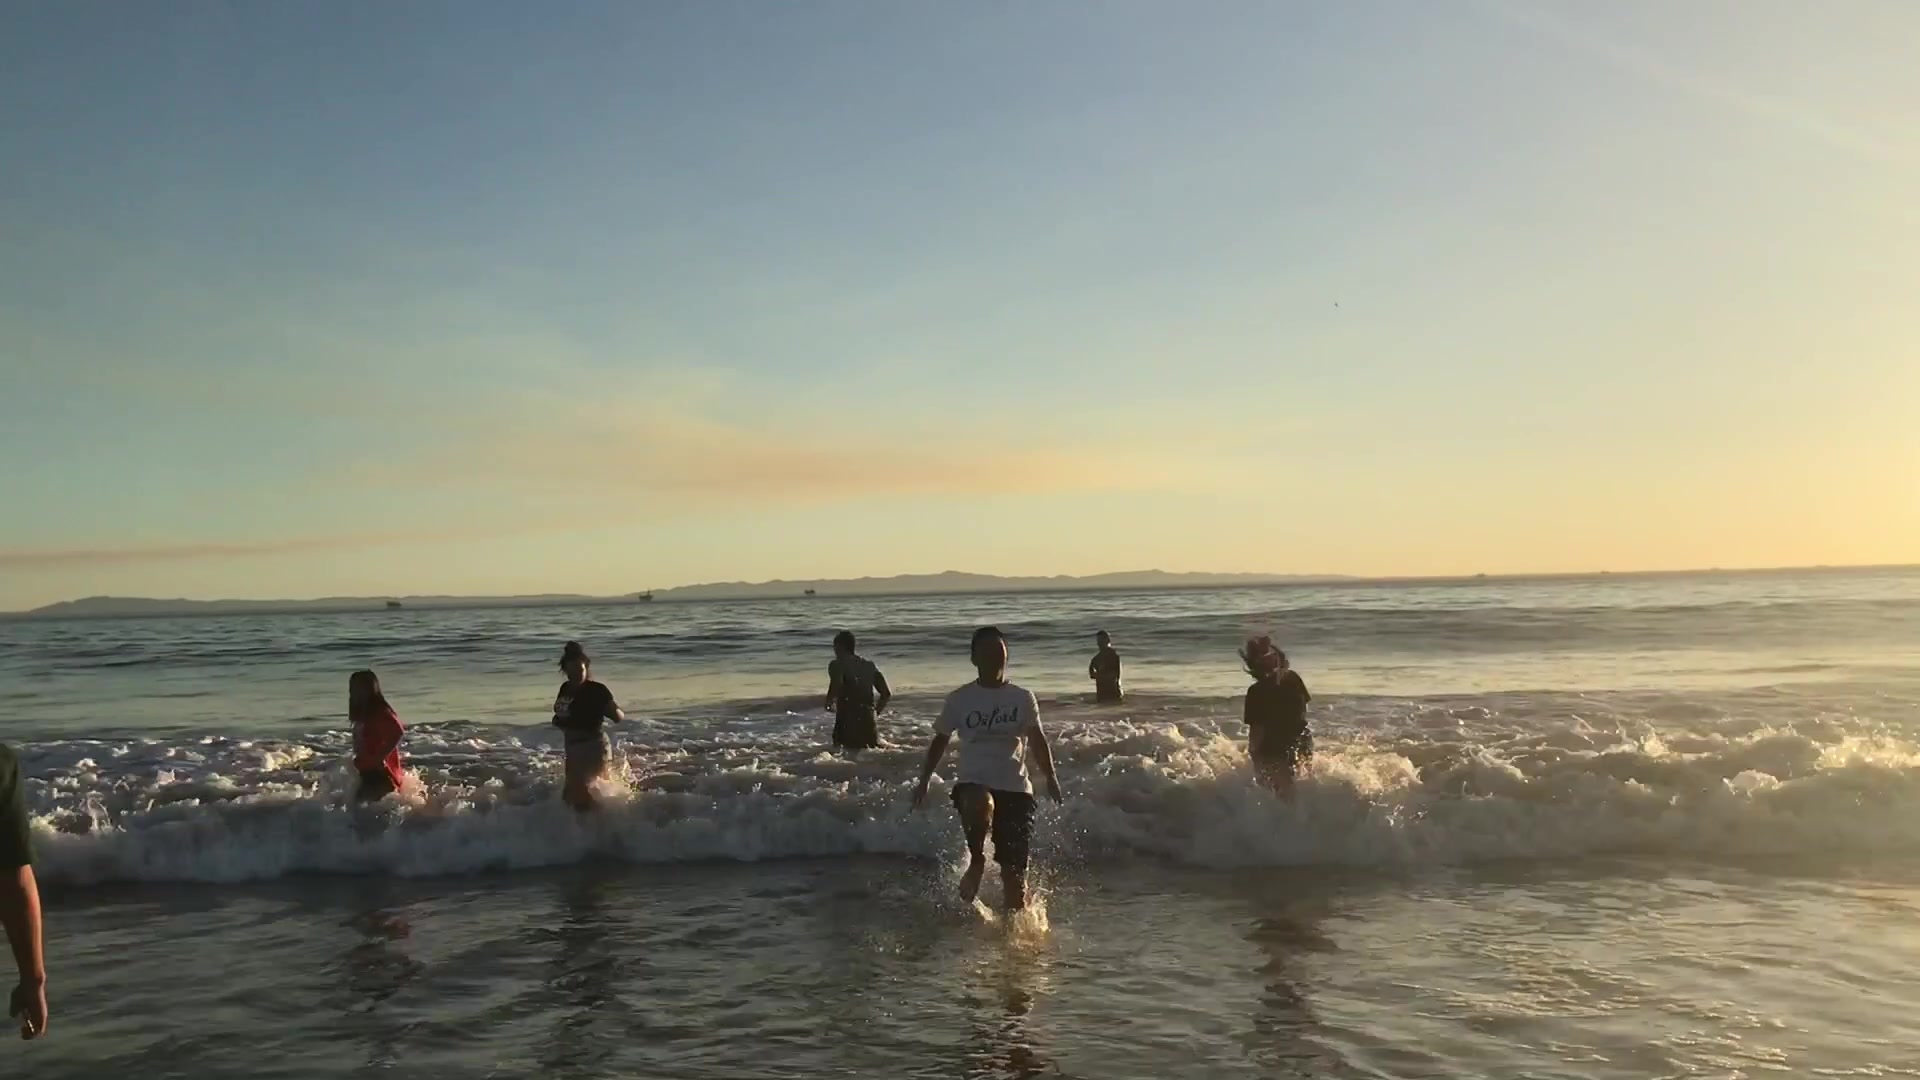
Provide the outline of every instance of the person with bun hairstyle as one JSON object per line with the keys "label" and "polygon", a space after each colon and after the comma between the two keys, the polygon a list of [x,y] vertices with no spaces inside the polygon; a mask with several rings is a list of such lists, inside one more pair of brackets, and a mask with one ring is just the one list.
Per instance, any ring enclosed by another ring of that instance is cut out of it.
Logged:
{"label": "person with bun hairstyle", "polygon": [[564,800],[578,812],[596,808],[590,784],[606,775],[611,763],[611,744],[604,727],[605,722],[621,722],[626,718],[607,686],[591,679],[591,660],[583,646],[575,640],[565,644],[559,665],[566,677],[556,696],[552,723],[564,732],[565,764]]}
{"label": "person with bun hairstyle", "polygon": [[1255,679],[1245,695],[1244,718],[1249,731],[1248,756],[1263,781],[1281,793],[1290,793],[1297,771],[1311,761],[1314,743],[1305,712],[1312,697],[1300,676],[1291,669],[1287,658],[1268,635],[1249,639],[1240,654],[1247,672]]}

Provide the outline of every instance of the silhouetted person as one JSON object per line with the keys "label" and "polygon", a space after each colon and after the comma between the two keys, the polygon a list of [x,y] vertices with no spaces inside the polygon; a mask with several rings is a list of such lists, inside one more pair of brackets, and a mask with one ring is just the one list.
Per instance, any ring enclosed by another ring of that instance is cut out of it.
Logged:
{"label": "silhouetted person", "polygon": [[1098,648],[1089,665],[1087,676],[1096,683],[1096,701],[1100,703],[1117,703],[1123,700],[1121,655],[1113,648],[1111,636],[1106,630],[1098,631],[1096,639]]}
{"label": "silhouetted person", "polygon": [[565,767],[564,800],[577,810],[586,811],[596,806],[590,786],[607,773],[611,762],[611,744],[604,728],[605,721],[620,722],[626,719],[608,687],[591,679],[590,658],[579,641],[568,641],[559,665],[567,677],[555,697],[553,724],[564,731]]}
{"label": "silhouetted person", "polygon": [[985,870],[984,843],[990,832],[1002,875],[1007,911],[1026,907],[1025,881],[1036,804],[1026,765],[1029,754],[1045,779],[1049,796],[1057,802],[1063,800],[1049,746],[1040,723],[1037,697],[1007,680],[1008,650],[1004,636],[996,627],[981,627],[973,635],[970,653],[979,678],[949,694],[937,724],[912,801],[916,809],[924,803],[931,779],[951,739],[958,737],[961,743],[958,776],[951,797],[960,814],[971,861],[961,883],[961,898],[972,903]]}
{"label": "silhouetted person", "polygon": [[892,694],[883,674],[873,663],[856,652],[856,637],[849,631],[841,631],[833,639],[835,658],[829,665],[828,707],[835,711],[835,720],[832,739],[833,746],[852,751],[878,746],[877,717],[890,701]]}
{"label": "silhouetted person", "polygon": [[360,802],[377,800],[399,790],[404,777],[399,747],[405,728],[385,698],[376,674],[368,669],[352,673],[349,683],[349,715],[353,738],[354,765],[360,777],[356,797]]}
{"label": "silhouetted person", "polygon": [[16,754],[8,748],[0,745],[0,922],[11,949],[17,972],[17,984],[10,996],[9,1015],[20,1019],[22,1039],[34,1039],[45,1032],[48,1021],[41,907],[36,878],[31,863],[30,826],[25,803],[25,788]]}
{"label": "silhouetted person", "polygon": [[1301,678],[1291,669],[1284,653],[1267,636],[1249,639],[1240,654],[1254,680],[1246,694],[1244,718],[1249,730],[1248,756],[1262,779],[1276,790],[1289,794],[1298,769],[1310,762],[1314,749],[1305,711],[1312,697]]}

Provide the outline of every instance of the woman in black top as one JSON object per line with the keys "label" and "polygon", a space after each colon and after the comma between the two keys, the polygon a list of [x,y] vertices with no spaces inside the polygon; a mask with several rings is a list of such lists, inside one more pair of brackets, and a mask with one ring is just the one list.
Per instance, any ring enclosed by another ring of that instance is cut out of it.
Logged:
{"label": "woman in black top", "polygon": [[1285,654],[1267,636],[1250,639],[1241,653],[1247,672],[1255,678],[1246,695],[1244,717],[1249,730],[1249,757],[1264,781],[1277,790],[1289,792],[1298,769],[1310,762],[1313,751],[1311,734],[1305,712],[1311,696],[1302,679],[1290,668]]}
{"label": "woman in black top", "polygon": [[566,644],[559,665],[567,677],[556,695],[552,722],[565,733],[565,785],[562,798],[579,812],[592,809],[596,806],[590,785],[607,773],[611,759],[611,745],[604,728],[605,721],[620,722],[625,718],[608,687],[590,679],[590,659],[580,643],[571,641]]}

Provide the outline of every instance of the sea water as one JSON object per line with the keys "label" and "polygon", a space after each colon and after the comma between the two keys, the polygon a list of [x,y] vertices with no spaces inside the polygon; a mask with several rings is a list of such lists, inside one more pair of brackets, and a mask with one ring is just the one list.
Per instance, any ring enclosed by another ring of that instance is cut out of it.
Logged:
{"label": "sea water", "polygon": [[[307,1077],[407,1070],[422,1076],[1920,1076],[1920,675],[1920,571],[1850,571],[1102,593],[0,622],[0,737],[22,752],[48,909],[53,1026],[46,1040],[0,1051],[0,1076]],[[1038,815],[1033,912],[985,917],[954,897],[964,852],[942,782],[925,813],[906,806],[941,695],[968,679],[967,634],[984,621],[1009,632],[1015,679],[1038,692],[1068,801]],[[1313,691],[1318,759],[1289,802],[1251,782],[1234,649],[1248,632],[1274,632]],[[618,767],[597,814],[580,819],[559,804],[559,733],[547,723],[561,642],[580,638],[633,720],[613,730]],[[344,713],[347,672],[374,666],[409,729],[407,790],[375,807],[352,807]],[[853,628],[898,692],[876,749],[851,760],[827,753],[826,664],[838,628]],[[1093,707],[1085,671],[1096,629],[1111,630],[1127,664],[1128,703]]]}

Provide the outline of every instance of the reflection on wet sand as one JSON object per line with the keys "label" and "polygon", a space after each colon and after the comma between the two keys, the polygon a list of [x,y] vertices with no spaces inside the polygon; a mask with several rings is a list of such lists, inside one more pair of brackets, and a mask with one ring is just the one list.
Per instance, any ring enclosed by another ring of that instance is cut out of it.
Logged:
{"label": "reflection on wet sand", "polygon": [[347,951],[342,961],[351,998],[345,1012],[358,1018],[351,1027],[366,1042],[366,1066],[371,1069],[393,1067],[409,1024],[389,1016],[383,1006],[420,974],[425,967],[406,953],[403,944],[411,933],[411,926],[402,910],[372,909],[355,917],[347,923],[360,937]]}
{"label": "reflection on wet sand", "polygon": [[1310,999],[1301,988],[1303,973],[1298,970],[1307,955],[1335,950],[1336,946],[1318,927],[1310,914],[1297,910],[1255,918],[1244,936],[1262,957],[1257,969],[1262,979],[1262,991],[1251,1016],[1251,1029],[1242,1040],[1249,1057],[1274,1077],[1320,1077],[1337,1074],[1342,1062],[1325,1052],[1311,1036],[1319,1025]]}
{"label": "reflection on wet sand", "polygon": [[549,934],[557,947],[543,986],[556,1016],[555,1028],[538,1049],[538,1059],[546,1072],[561,1078],[604,1074],[622,1043],[627,1009],[617,994],[619,960],[612,936],[613,924],[606,906],[616,883],[606,874],[590,870],[570,877],[562,884],[560,923]]}
{"label": "reflection on wet sand", "polygon": [[982,1080],[1028,1080],[1035,1077],[1065,1075],[1043,1049],[1035,1030],[1034,1008],[1046,997],[1050,984],[1052,960],[1044,937],[1022,933],[1017,929],[1000,926],[986,929],[989,934],[1004,935],[989,943],[974,968],[974,985],[961,998],[969,1020],[969,1042],[964,1056],[965,1076]]}
{"label": "reflection on wet sand", "polygon": [[1059,1069],[1037,1046],[1029,1026],[1029,1017],[1034,1005],[1034,996],[1018,989],[1011,989],[997,1001],[969,997],[965,1002],[970,1015],[970,1043],[964,1058],[966,1077],[984,1080],[1028,1080],[1036,1076],[1060,1075]]}

